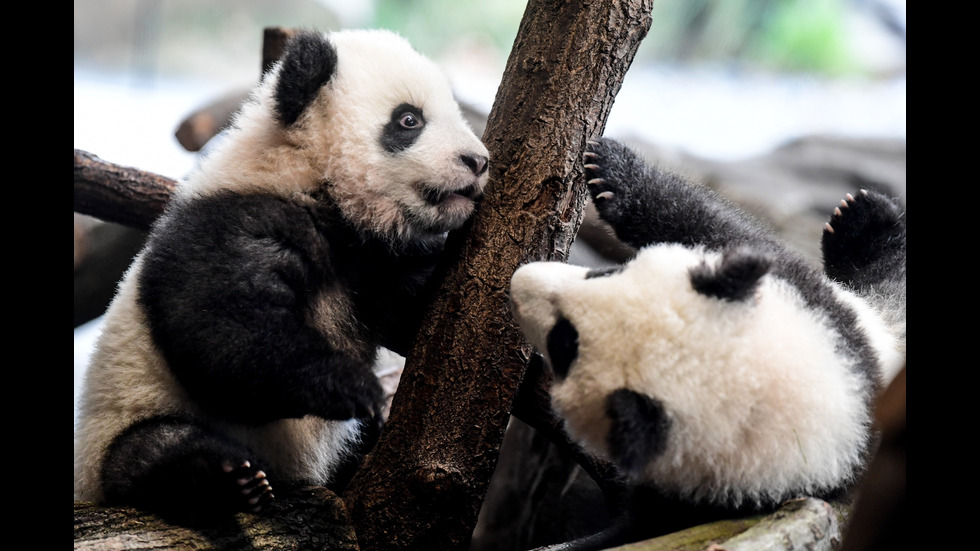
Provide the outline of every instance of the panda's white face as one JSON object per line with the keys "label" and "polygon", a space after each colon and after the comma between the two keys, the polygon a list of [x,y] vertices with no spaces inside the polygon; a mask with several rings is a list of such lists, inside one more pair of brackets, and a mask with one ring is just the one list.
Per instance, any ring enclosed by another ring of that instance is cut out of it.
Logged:
{"label": "panda's white face", "polygon": [[625,268],[599,274],[583,268],[550,262],[530,263],[514,272],[511,287],[512,311],[526,337],[545,358],[555,374],[551,390],[553,408],[565,421],[569,434],[598,455],[618,463],[632,478],[653,481],[668,491],[722,501],[763,498],[789,487],[813,487],[833,483],[857,461],[866,413],[860,393],[853,391],[862,384],[854,370],[827,368],[841,363],[825,319],[809,313],[796,290],[779,279],[766,274],[751,285],[743,299],[727,300],[710,296],[692,286],[692,271],[718,267],[723,256],[673,244],[646,248]]}
{"label": "panda's white face", "polygon": [[370,224],[375,233],[405,240],[458,228],[470,216],[487,183],[488,151],[464,120],[446,77],[434,63],[412,50],[403,39],[391,33],[376,31],[345,31],[331,34],[329,38],[338,51],[337,70],[303,118],[293,136],[318,159],[317,170],[330,185],[330,193],[352,221]]}
{"label": "panda's white face", "polygon": [[488,150],[465,121],[444,73],[430,60],[415,51],[405,39],[383,30],[343,30],[327,35],[330,47],[336,54],[336,65],[326,61],[322,84],[303,82],[307,70],[316,79],[320,59],[331,57],[326,48],[306,42],[312,53],[296,56],[304,70],[291,72],[286,93],[296,96],[287,108],[296,120],[281,121],[283,106],[277,103],[283,93],[278,82],[285,70],[280,64],[273,68],[243,107],[232,128],[203,161],[199,171],[186,188],[195,193],[208,193],[222,187],[242,192],[251,189],[291,196],[311,193],[325,186],[346,217],[360,229],[392,242],[424,239],[460,227],[471,214],[487,183]]}

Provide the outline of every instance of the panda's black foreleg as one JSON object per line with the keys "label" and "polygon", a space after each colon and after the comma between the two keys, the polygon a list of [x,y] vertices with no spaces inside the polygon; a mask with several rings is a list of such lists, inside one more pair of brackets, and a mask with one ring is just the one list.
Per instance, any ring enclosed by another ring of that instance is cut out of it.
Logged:
{"label": "panda's black foreleg", "polygon": [[602,138],[589,142],[583,157],[588,190],[600,217],[611,225],[620,240],[635,248],[658,243],[679,243],[690,246],[703,245],[713,249],[766,239],[764,230],[734,205],[704,186],[694,184],[679,174],[648,164],[632,149],[612,139]]}
{"label": "panda's black foreleg", "polygon": [[895,275],[905,271],[906,235],[906,221],[904,212],[896,200],[881,193],[870,190],[861,190],[853,195],[848,194],[835,209],[824,229],[821,242],[825,271],[829,277],[856,288],[866,288],[885,280],[893,280]]}
{"label": "panda's black foreleg", "polygon": [[272,487],[257,458],[245,447],[217,432],[191,420],[172,417],[155,417],[134,424],[113,440],[106,453],[101,472],[105,502],[111,505],[129,505],[158,514],[167,521],[188,526],[205,525],[223,520],[238,512],[261,512],[273,499]]}

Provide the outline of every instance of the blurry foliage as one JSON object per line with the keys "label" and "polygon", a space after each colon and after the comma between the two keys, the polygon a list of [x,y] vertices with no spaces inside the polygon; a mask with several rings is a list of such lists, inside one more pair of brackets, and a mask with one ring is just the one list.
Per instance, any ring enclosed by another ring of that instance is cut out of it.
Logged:
{"label": "blurry foliage", "polygon": [[654,61],[686,64],[703,62],[741,65],[776,71],[801,71],[835,75],[854,72],[860,69],[847,52],[854,46],[849,41],[847,31],[847,0],[658,0],[654,6],[652,28],[639,53],[639,62]]}
{"label": "blurry foliage", "polygon": [[[74,44],[76,64],[96,65],[151,76],[157,74],[194,74],[227,81],[247,75],[250,81],[258,70],[263,27],[270,26],[309,27],[329,31],[345,25],[386,27],[404,34],[421,52],[440,60],[448,58],[462,63],[490,63],[493,69],[502,70],[524,11],[526,0],[382,0],[352,6],[347,0],[97,0],[74,0]],[[656,0],[653,11],[653,25],[636,58],[636,63],[714,64],[778,71],[800,71],[837,75],[866,70],[854,53],[854,33],[848,25],[850,16],[871,0]]]}
{"label": "blurry foliage", "polygon": [[495,52],[496,61],[502,67],[512,47],[526,4],[526,0],[497,0],[493,1],[469,0],[377,0],[375,7],[374,26],[396,30],[410,40],[415,47],[425,54],[434,57],[452,56],[456,49],[479,47]]}
{"label": "blurry foliage", "polygon": [[747,58],[764,60],[769,66],[786,70],[802,70],[833,74],[854,72],[861,69],[849,52],[853,48],[848,42],[848,35],[845,31],[846,13],[840,0],[784,0],[773,4],[768,12],[764,14],[765,23],[748,53]]}
{"label": "blurry foliage", "polygon": [[[637,56],[637,63],[658,62],[685,64],[706,63],[740,65],[766,70],[812,72],[833,75],[853,73],[862,69],[849,52],[853,48],[847,30],[848,4],[854,5],[853,0],[657,0],[654,5],[652,28]],[[452,49],[465,39],[486,39],[504,61],[509,52],[526,2],[521,0],[487,2],[448,0],[378,0],[375,10],[375,25],[397,30],[406,36],[423,52],[435,56]]]}

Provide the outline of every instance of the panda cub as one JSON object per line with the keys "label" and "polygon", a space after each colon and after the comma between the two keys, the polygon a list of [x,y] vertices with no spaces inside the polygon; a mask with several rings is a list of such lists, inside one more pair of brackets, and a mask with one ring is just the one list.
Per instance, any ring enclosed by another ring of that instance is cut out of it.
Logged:
{"label": "panda cub", "polygon": [[471,215],[487,181],[488,151],[466,123],[444,74],[400,37],[384,30],[349,30],[325,35],[310,31],[299,32],[238,113],[229,131],[180,187],[122,281],[108,310],[85,382],[75,434],[74,499],[142,507],[177,523],[207,523],[240,511],[259,512],[271,502],[274,486],[340,484],[359,446],[369,445],[380,427],[384,395],[372,366],[380,346],[404,353],[414,337],[426,300],[426,283],[440,255],[447,232],[461,227]]}
{"label": "panda cub", "polygon": [[594,270],[553,262],[535,262],[517,269],[511,280],[511,307],[520,328],[552,369],[552,408],[564,419],[567,432],[588,451],[616,464],[635,490],[636,540],[725,516],[770,510],[789,498],[804,496],[831,498],[843,494],[861,474],[873,445],[871,403],[878,390],[899,370],[905,359],[905,215],[896,201],[874,191],[862,191],[844,200],[831,217],[823,236],[825,274],[788,249],[768,229],[717,194],[643,162],[631,149],[606,138],[591,143],[584,155],[589,191],[600,216],[610,224],[619,238],[639,251],[629,263],[612,269]]}

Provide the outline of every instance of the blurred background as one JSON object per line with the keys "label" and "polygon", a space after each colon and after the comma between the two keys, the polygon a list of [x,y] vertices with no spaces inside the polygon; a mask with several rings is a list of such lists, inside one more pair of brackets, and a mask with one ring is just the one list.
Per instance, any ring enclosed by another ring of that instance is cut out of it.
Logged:
{"label": "blurred background", "polygon": [[[792,136],[815,133],[905,138],[906,32],[905,0],[656,0],[652,27],[633,64],[608,124],[609,133],[634,133],[655,142],[716,159],[735,159],[763,152]],[[267,26],[310,27],[327,30],[345,27],[384,27],[399,31],[448,71],[462,100],[488,112],[523,12],[524,0],[358,0],[279,0],[74,0],[74,145],[108,159],[179,178],[194,163],[194,155],[181,149],[172,136],[180,119],[201,105],[254,84],[260,71],[262,29]]]}

